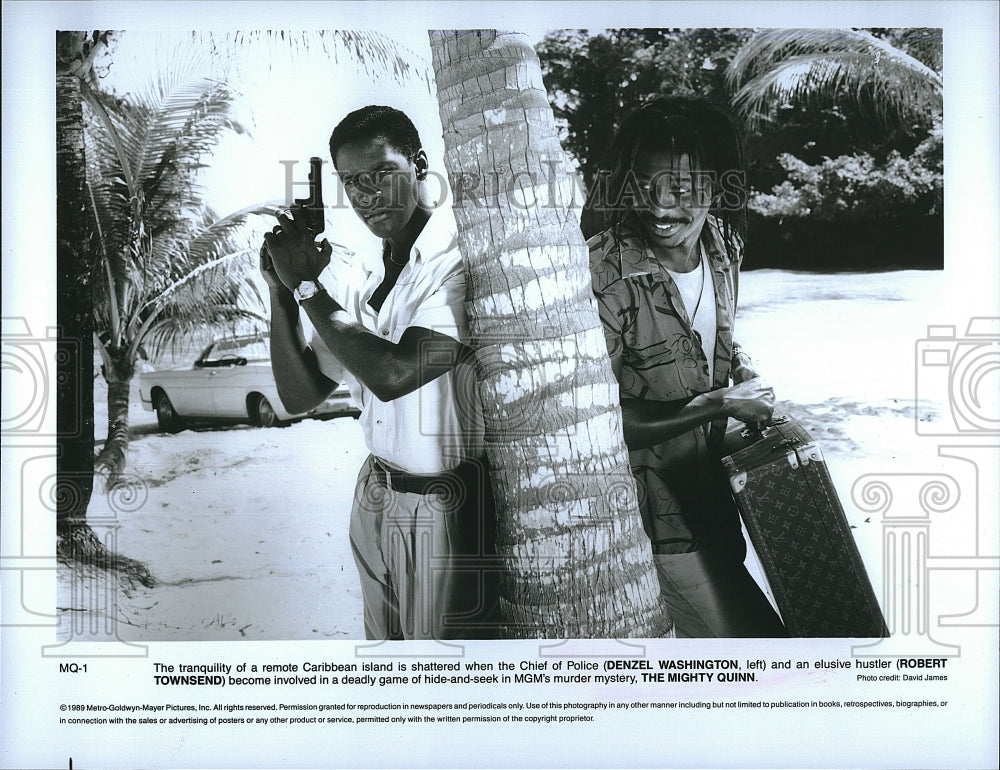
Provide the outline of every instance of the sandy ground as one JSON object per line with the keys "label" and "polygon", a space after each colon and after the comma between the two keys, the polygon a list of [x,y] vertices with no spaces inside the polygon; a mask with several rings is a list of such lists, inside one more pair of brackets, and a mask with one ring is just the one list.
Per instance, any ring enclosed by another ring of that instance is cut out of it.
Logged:
{"label": "sandy ground", "polygon": [[[58,584],[60,639],[106,638],[110,632],[127,641],[363,638],[358,581],[346,534],[355,475],[366,454],[359,424],[349,417],[304,421],[285,428],[265,430],[242,426],[189,430],[173,435],[159,433],[153,414],[142,410],[136,393],[131,413],[132,436],[127,473],[136,482],[131,495],[95,495],[88,515],[104,537],[100,522],[110,512],[116,516],[118,551],[147,563],[159,583],[153,588],[117,592],[116,607],[95,597],[97,582],[61,572]],[[768,270],[746,272],[742,279],[738,339],[774,387],[783,409],[801,419],[822,447],[877,593],[881,597],[881,532],[879,523],[853,505],[850,489],[860,475],[919,465],[927,449],[915,434],[914,345],[926,333],[927,311],[941,273],[912,271],[871,274],[807,274]],[[98,440],[106,423],[105,391],[96,387]],[[117,618],[113,633],[100,620],[104,613]],[[941,408],[933,402],[921,405],[921,410]]]}

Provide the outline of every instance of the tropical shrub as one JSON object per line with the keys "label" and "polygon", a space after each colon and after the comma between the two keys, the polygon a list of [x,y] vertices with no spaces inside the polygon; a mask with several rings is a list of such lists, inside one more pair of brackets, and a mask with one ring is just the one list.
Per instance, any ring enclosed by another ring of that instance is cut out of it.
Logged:
{"label": "tropical shrub", "polygon": [[787,179],[772,188],[770,193],[753,191],[749,203],[750,210],[765,217],[810,217],[821,220],[852,219],[875,219],[906,214],[918,215],[941,214],[943,191],[943,151],[942,134],[939,124],[909,157],[905,157],[897,150],[890,151],[884,161],[878,162],[870,153],[859,153],[823,159],[819,164],[809,164],[790,153],[781,153],[776,160],[787,174]]}

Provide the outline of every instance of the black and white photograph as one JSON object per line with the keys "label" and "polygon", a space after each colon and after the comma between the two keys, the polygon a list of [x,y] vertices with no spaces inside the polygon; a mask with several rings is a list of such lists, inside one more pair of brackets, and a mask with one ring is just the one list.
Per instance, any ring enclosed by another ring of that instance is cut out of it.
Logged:
{"label": "black and white photograph", "polygon": [[863,3],[455,3],[135,4],[4,3],[3,604],[2,767],[996,767],[1000,409],[1000,252],[996,5]]}

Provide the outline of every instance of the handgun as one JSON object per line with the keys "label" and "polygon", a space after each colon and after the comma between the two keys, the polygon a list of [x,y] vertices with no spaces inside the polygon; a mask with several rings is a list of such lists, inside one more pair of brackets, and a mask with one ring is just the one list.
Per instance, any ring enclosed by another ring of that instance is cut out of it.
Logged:
{"label": "handgun", "polygon": [[295,203],[303,206],[306,219],[306,227],[314,236],[324,231],[325,225],[325,210],[322,195],[322,173],[323,159],[314,156],[310,158],[310,170],[308,175],[309,189],[309,198],[295,199]]}
{"label": "handgun", "polygon": [[[313,156],[310,160],[310,170],[308,176],[309,194],[307,198],[293,200],[295,204],[302,205],[308,231],[314,236],[320,234],[325,228],[325,210],[322,197],[322,171],[323,159]],[[260,251],[260,269],[264,271],[273,271],[273,264],[265,244]]]}

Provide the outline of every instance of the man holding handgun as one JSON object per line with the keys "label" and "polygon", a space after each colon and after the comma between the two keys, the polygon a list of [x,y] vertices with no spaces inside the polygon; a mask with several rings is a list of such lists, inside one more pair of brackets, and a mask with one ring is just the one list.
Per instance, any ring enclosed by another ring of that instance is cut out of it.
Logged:
{"label": "man holding handgun", "polygon": [[[460,341],[466,337],[465,280],[451,211],[430,206],[422,193],[429,165],[415,127],[405,114],[390,107],[370,106],[351,113],[334,129],[330,139],[331,158],[355,212],[382,242],[382,253],[363,260],[360,280],[344,281],[335,276],[329,291],[317,280],[332,258],[329,242],[314,242],[323,225],[311,223],[309,214],[319,201],[281,213],[274,231],[265,235],[261,270],[270,287],[272,366],[281,400],[290,412],[304,412],[320,404],[344,378],[362,411],[360,418],[370,455],[358,475],[349,534],[361,581],[367,639],[486,638],[496,635],[498,577],[493,537],[493,503],[484,455],[481,410],[475,389],[470,350]],[[303,309],[316,332],[307,343],[299,320]]]}

